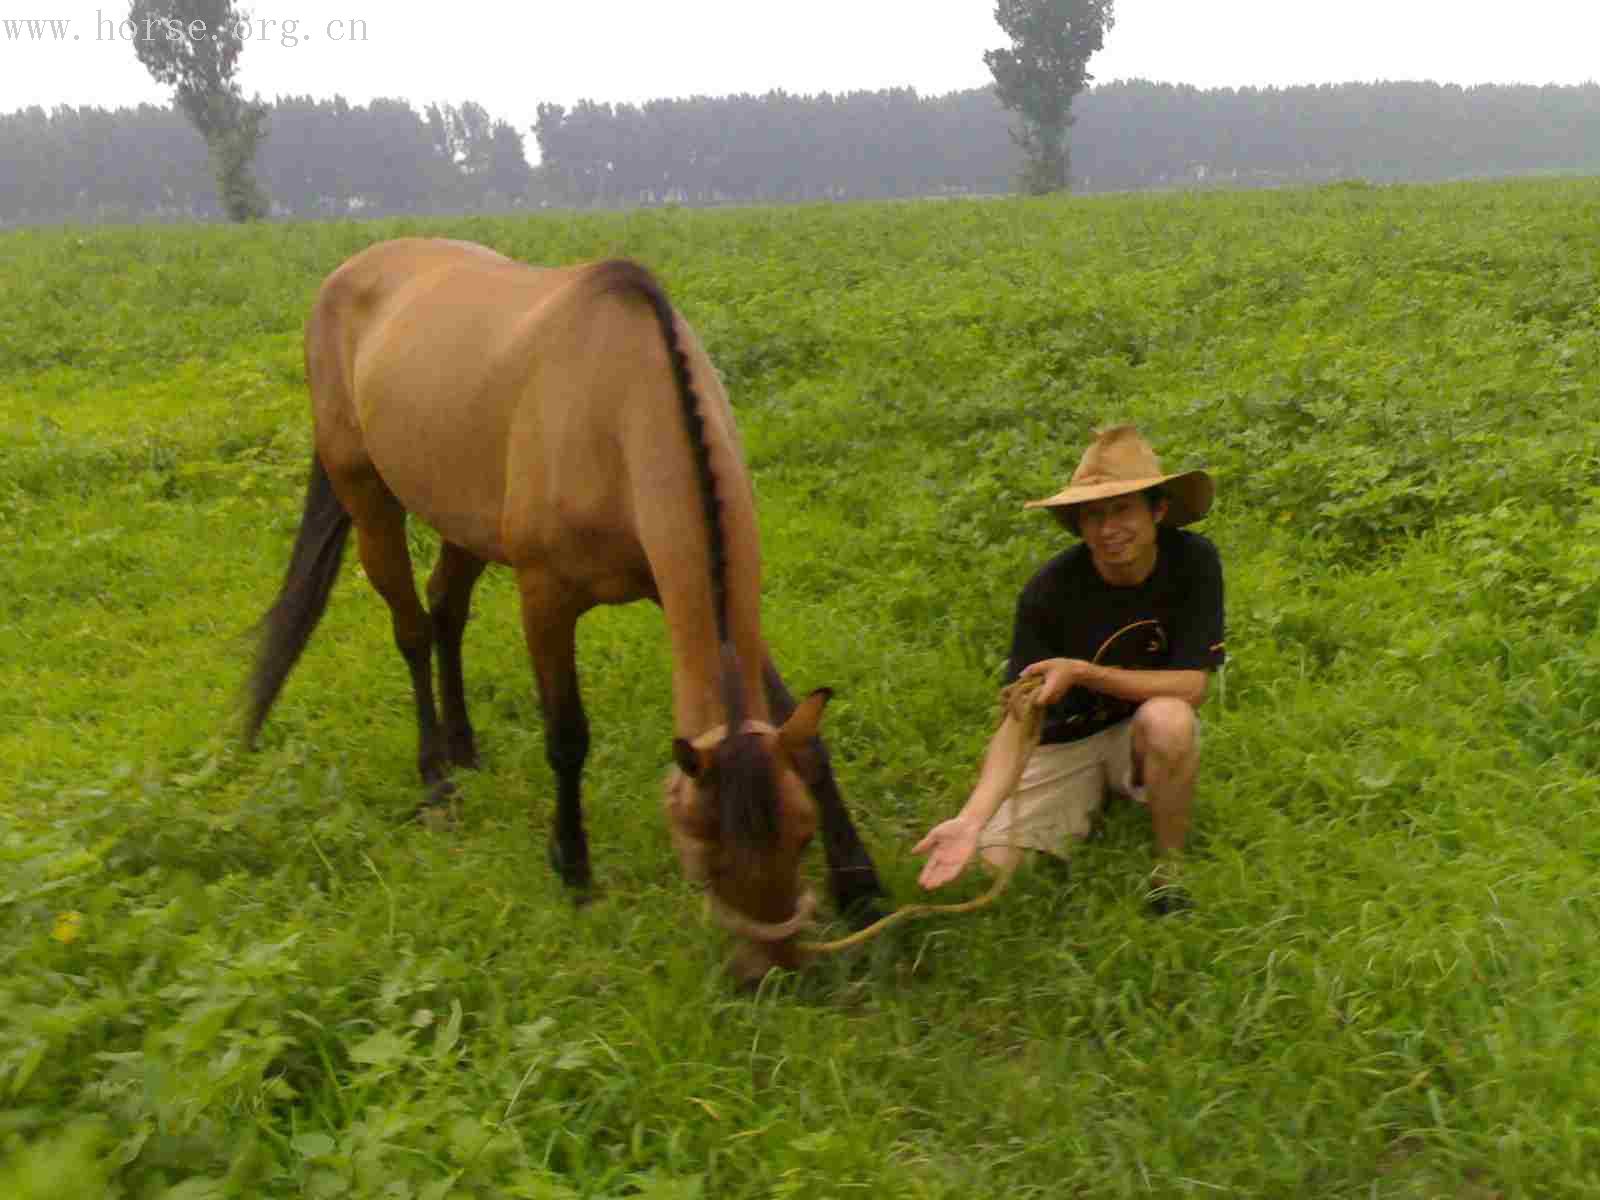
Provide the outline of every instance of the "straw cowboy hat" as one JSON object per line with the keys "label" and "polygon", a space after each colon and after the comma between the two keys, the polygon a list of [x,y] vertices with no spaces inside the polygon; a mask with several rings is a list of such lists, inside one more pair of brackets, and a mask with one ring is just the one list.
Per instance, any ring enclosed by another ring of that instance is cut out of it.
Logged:
{"label": "straw cowboy hat", "polygon": [[1023,507],[1062,510],[1081,503],[1100,500],[1165,485],[1169,505],[1162,523],[1173,527],[1186,525],[1203,517],[1211,506],[1215,491],[1214,480],[1203,470],[1164,474],[1152,448],[1133,425],[1119,425],[1097,431],[1095,439],[1085,451],[1066,488],[1051,497],[1027,502]]}

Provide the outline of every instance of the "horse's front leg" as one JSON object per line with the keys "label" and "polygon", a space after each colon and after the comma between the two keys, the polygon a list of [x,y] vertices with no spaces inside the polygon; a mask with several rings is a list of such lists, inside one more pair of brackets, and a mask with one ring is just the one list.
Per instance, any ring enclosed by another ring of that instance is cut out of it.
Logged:
{"label": "horse's front leg", "polygon": [[[831,893],[838,911],[856,924],[866,924],[880,915],[876,902],[886,896],[872,861],[853,824],[838,787],[825,744],[820,737],[812,739],[798,766],[818,805]],[[773,721],[781,726],[797,706],[770,657],[763,663],[763,676]]]}
{"label": "horse's front leg", "polygon": [[589,745],[589,728],[581,700],[576,667],[575,628],[577,618],[588,607],[571,589],[544,571],[524,568],[517,574],[524,631],[536,677],[545,729],[546,758],[556,778],[557,798],[548,851],[550,863],[567,886],[586,891],[592,882],[581,804],[581,776]]}

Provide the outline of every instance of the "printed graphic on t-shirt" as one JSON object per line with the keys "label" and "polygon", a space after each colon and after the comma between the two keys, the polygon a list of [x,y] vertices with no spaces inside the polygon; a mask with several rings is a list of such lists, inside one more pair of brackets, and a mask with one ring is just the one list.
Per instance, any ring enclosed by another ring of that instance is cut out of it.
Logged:
{"label": "printed graphic on t-shirt", "polygon": [[[1147,619],[1133,622],[1114,631],[1102,641],[1092,660],[1095,664],[1130,670],[1147,670],[1162,669],[1166,663],[1170,645],[1166,629],[1158,619]],[[1078,686],[1058,703],[1066,711],[1059,724],[1063,733],[1082,725],[1103,729],[1131,716],[1138,705],[1134,703]]]}

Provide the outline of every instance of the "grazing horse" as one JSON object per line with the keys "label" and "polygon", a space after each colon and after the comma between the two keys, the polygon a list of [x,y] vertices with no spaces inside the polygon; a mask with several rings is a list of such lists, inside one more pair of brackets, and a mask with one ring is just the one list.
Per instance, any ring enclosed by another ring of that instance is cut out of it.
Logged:
{"label": "grazing horse", "polygon": [[[473,586],[489,562],[514,569],[557,790],[549,857],[563,881],[581,892],[592,882],[579,788],[590,737],[575,662],[575,622],[591,606],[651,599],[664,611],[673,659],[674,762],[666,807],[672,841],[725,925],[742,939],[745,974],[799,963],[794,939],[815,905],[800,876],[801,855],[820,822],[834,900],[841,911],[872,907],[881,885],[843,804],[817,730],[829,693],[823,688],[795,704],[771,660],[761,634],[759,545],[754,499],[727,397],[705,351],[649,271],[626,259],[567,268],[533,268],[468,242],[409,238],[379,243],[347,260],[324,281],[306,324],[305,347],[315,443],[304,513],[282,590],[264,619],[248,697],[247,742],[254,739],[325,607],[352,524],[367,579],[389,606],[395,640],[410,673],[419,730],[419,769],[431,805],[451,800],[448,766],[475,766],[478,756],[464,698],[461,647]],[[421,605],[404,532],[408,512],[437,529],[443,544]],[[434,706],[432,652],[438,657],[440,706]]]}

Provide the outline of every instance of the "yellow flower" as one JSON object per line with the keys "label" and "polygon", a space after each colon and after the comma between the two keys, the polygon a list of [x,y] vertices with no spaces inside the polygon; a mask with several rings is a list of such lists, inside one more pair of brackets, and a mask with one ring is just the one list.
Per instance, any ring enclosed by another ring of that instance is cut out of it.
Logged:
{"label": "yellow flower", "polygon": [[75,911],[65,911],[57,915],[51,936],[63,944],[70,944],[78,938],[81,930],[82,922],[82,913]]}

